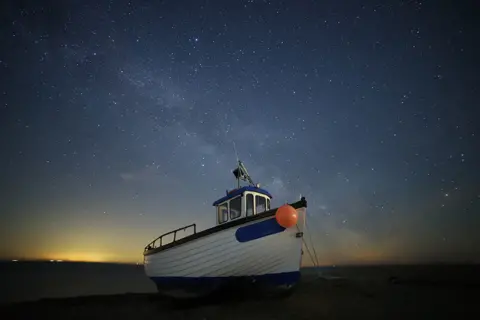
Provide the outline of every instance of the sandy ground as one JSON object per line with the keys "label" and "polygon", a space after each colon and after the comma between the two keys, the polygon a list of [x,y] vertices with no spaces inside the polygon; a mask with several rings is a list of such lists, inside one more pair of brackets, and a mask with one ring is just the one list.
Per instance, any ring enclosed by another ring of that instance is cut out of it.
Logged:
{"label": "sandy ground", "polygon": [[45,299],[33,302],[14,303],[3,307],[0,315],[0,319],[37,319],[41,317],[51,319],[171,319],[299,319],[464,319],[480,319],[480,313],[477,307],[480,287],[478,282],[469,281],[468,275],[462,279],[448,279],[438,280],[439,276],[421,277],[406,276],[400,277],[390,272],[371,271],[362,273],[347,270],[324,278],[312,273],[304,275],[301,283],[293,295],[284,299],[236,298],[232,300],[215,301],[184,305],[178,305],[150,293],[95,296],[58,299]]}

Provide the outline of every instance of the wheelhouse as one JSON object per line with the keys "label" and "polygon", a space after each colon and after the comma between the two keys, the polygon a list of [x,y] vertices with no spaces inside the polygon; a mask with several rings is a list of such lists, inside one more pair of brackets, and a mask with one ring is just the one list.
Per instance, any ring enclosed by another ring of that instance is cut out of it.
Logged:
{"label": "wheelhouse", "polygon": [[270,204],[272,196],[269,192],[256,186],[245,186],[226,192],[226,196],[214,202],[212,205],[216,207],[217,219],[217,225],[245,217],[256,215],[266,211],[270,210]]}

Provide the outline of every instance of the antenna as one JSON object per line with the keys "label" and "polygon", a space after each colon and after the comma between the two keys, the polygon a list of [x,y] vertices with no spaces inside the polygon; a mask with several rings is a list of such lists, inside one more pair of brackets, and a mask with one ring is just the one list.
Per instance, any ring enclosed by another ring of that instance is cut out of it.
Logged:
{"label": "antenna", "polygon": [[240,161],[239,158],[235,143],[236,142],[232,140],[233,146],[235,152],[237,163]]}

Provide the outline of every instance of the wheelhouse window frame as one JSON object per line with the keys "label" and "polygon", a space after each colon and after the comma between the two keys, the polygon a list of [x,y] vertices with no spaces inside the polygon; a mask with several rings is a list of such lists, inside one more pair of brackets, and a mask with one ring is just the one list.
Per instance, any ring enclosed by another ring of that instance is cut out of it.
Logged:
{"label": "wheelhouse window frame", "polygon": [[[228,201],[228,207],[229,217],[230,221],[235,220],[241,217],[242,215],[242,196],[238,196],[233,198]],[[234,203],[234,205],[238,205],[237,210],[235,211],[237,211],[236,215],[233,216],[232,213],[232,202],[234,202],[234,201],[239,203]]]}
{"label": "wheelhouse window frame", "polygon": [[255,215],[255,195],[251,193],[246,193],[245,196],[245,213],[247,217]]}
{"label": "wheelhouse window frame", "polygon": [[225,201],[217,206],[217,220],[218,224],[222,224],[228,222],[229,220],[229,201]]}
{"label": "wheelhouse window frame", "polygon": [[[255,214],[259,214],[268,211],[267,206],[267,201],[268,197],[265,196],[260,194],[255,194]],[[262,199],[263,200],[263,204],[260,204],[260,206],[262,205],[264,206],[263,211],[259,211],[259,205],[257,202],[258,199]]]}
{"label": "wheelhouse window frame", "polygon": [[[260,193],[254,192],[244,192],[244,193],[233,198],[227,200],[217,205],[217,225],[223,224],[243,217],[248,217],[256,215],[271,210],[271,199],[266,195]],[[240,210],[236,210],[236,214],[232,215],[231,202],[236,202],[237,209],[239,208]],[[261,202],[262,209],[261,207],[259,211],[258,204]]]}

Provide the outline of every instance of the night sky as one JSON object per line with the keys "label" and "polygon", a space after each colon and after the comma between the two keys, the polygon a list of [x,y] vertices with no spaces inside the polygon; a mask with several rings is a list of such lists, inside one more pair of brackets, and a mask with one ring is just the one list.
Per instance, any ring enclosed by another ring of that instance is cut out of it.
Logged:
{"label": "night sky", "polygon": [[200,230],[213,226],[216,218],[212,203],[236,184],[231,170],[237,165],[233,143],[254,180],[274,195],[272,206],[297,201],[302,194],[308,200],[308,225],[320,262],[325,265],[355,263],[480,262],[480,145],[479,4],[475,1],[276,1],[272,0],[226,1],[128,1],[122,0],[6,1],[1,5],[0,60],[0,258],[141,262],[144,245],[162,233],[195,222]]}

